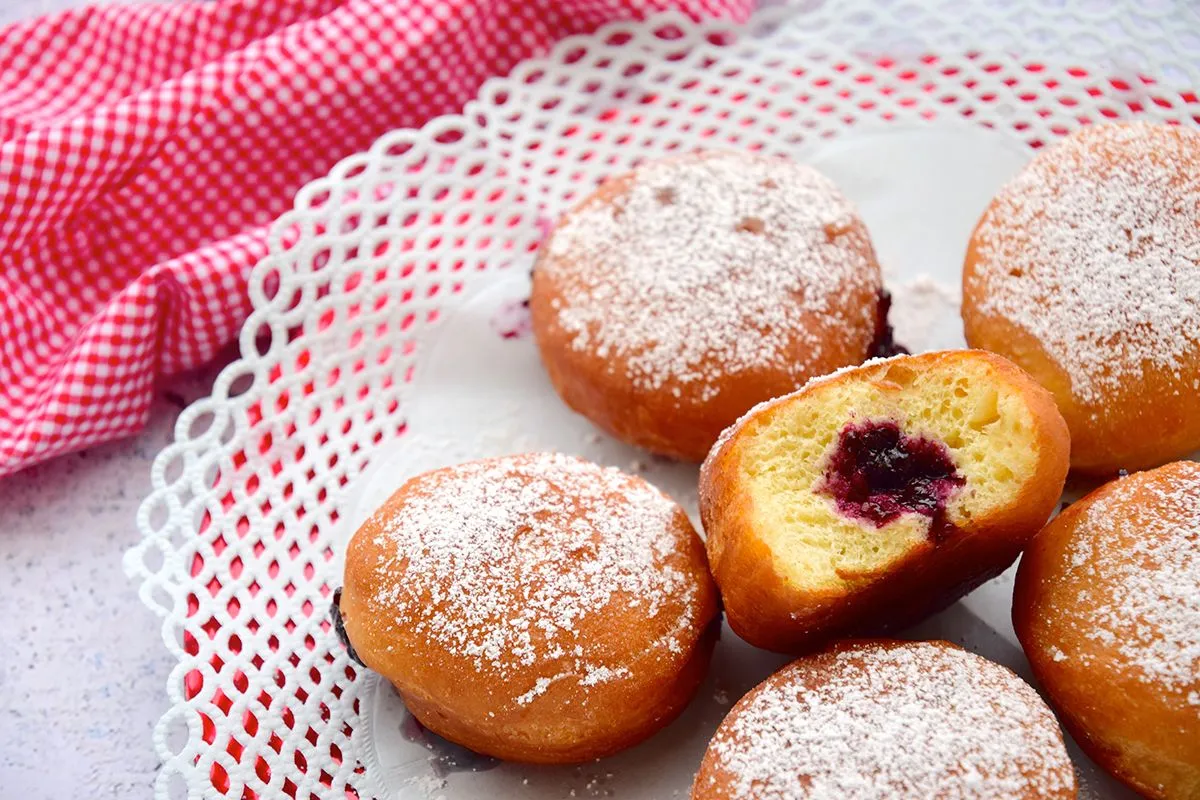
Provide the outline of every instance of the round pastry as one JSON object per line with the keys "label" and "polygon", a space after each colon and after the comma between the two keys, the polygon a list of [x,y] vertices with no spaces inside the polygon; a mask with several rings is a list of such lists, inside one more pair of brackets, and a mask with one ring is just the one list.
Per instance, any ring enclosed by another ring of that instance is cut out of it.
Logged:
{"label": "round pastry", "polygon": [[718,628],[716,594],[707,572],[702,545],[682,508],[644,480],[561,454],[529,454],[472,462],[427,473],[409,480],[355,533],[348,547],[341,607],[345,630],[360,660],[392,682],[417,720],[435,733],[475,751],[508,760],[545,763],[581,762],[608,755],[645,739],[675,717],[689,701],[705,673]]}
{"label": "round pastry", "polygon": [[1200,415],[1195,402],[1200,385],[1200,131],[1174,126],[1133,123],[1084,128],[1042,152],[994,198],[971,238],[964,271],[963,316],[968,344],[1008,356],[1053,393],[1072,434],[1072,466],[1086,472],[1109,473],[1157,465],[1200,448]]}
{"label": "round pastry", "polygon": [[1070,506],[1036,536],[1021,562],[1015,588],[1013,615],[1015,630],[1037,678],[1068,729],[1083,748],[1101,767],[1146,797],[1179,800],[1200,799],[1200,463],[1180,462],[1113,481]]}
{"label": "round pastry", "polygon": [[909,624],[945,606],[1009,566],[1057,506],[1068,468],[1069,439],[1066,427],[1049,394],[1009,361],[982,351],[954,351],[878,360],[812,381],[800,391],[758,406],[725,433],[701,468],[700,503],[710,563],[732,629],[754,645],[787,653],[810,649],[831,636],[885,630]]}
{"label": "round pastry", "polygon": [[755,403],[798,388],[806,379],[867,358],[876,339],[890,340],[879,268],[865,228],[851,204],[830,181],[811,168],[774,158],[718,151],[651,163],[608,181],[561,220],[541,248],[534,270],[531,303],[532,326],[551,383],[569,406],[621,440],[660,454],[689,461],[700,461],[722,430]]}
{"label": "round pastry", "polygon": [[714,735],[693,785],[692,800],[799,800],[807,797],[870,800],[874,798],[988,798],[992,800],[1076,798],[1075,775],[1054,716],[1031,687],[1006,668],[943,641],[907,642],[891,640],[844,642],[828,650],[799,659],[768,678],[733,707]]}

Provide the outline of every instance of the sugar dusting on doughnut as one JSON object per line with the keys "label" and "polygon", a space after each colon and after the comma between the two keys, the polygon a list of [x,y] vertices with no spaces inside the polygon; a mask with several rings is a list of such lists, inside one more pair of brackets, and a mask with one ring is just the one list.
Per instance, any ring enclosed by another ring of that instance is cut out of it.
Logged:
{"label": "sugar dusting on doughnut", "polygon": [[[537,268],[559,271],[570,290],[555,307],[575,349],[624,358],[630,379],[638,387],[657,390],[669,381],[700,385],[702,399],[717,395],[723,377],[766,365],[789,369],[799,378],[808,376],[806,364],[820,355],[820,338],[807,336],[807,352],[796,353],[791,346],[804,313],[831,313],[830,295],[870,279],[874,269],[865,255],[871,247],[855,228],[855,210],[828,179],[810,168],[777,159],[718,153],[701,157],[669,160],[642,166],[628,192],[610,203],[593,204],[569,215],[550,239],[547,256]],[[877,309],[868,306],[856,324],[870,326]],[[578,275],[585,254],[589,278]]]}
{"label": "sugar dusting on doughnut", "polygon": [[[1084,588],[1080,591],[1077,604],[1059,610],[1088,636],[1115,650],[1142,680],[1186,693],[1186,703],[1200,707],[1200,619],[1200,464],[1181,474],[1163,474],[1162,483],[1143,482],[1137,476],[1121,479],[1109,492],[1089,507],[1078,528],[1087,534],[1073,539],[1065,579],[1085,585],[1101,574],[1106,582],[1120,587],[1119,602],[1102,601]],[[1128,503],[1139,489],[1149,490],[1168,513],[1138,516],[1136,534],[1117,528],[1133,524],[1128,516],[1115,510]],[[1104,546],[1106,541],[1133,542],[1132,546],[1117,548]]]}
{"label": "sugar dusting on doughnut", "polygon": [[1000,192],[975,233],[977,269],[990,287],[981,312],[1010,319],[1034,336],[1069,377],[1073,395],[1083,403],[1098,403],[1150,364],[1165,370],[1180,369],[1182,359],[1200,340],[1200,133],[1179,127],[1172,136],[1145,122],[1091,127],[1042,152]]}
{"label": "sugar dusting on doughnut", "polygon": [[896,647],[862,646],[799,661],[782,681],[774,678],[734,711],[712,741],[711,750],[723,772],[733,777],[728,796],[746,800],[795,800],[802,797],[874,798],[894,797],[1013,798],[1060,795],[1074,787],[1073,773],[1052,714],[1033,689],[1005,668],[948,645],[917,641]]}
{"label": "sugar dusting on doughnut", "polygon": [[539,677],[524,694],[511,699],[519,705],[528,704],[557,680],[569,678],[586,687],[629,676],[623,665],[607,663],[587,639],[576,635],[576,623],[619,602],[641,607],[650,620],[662,613],[678,613],[667,634],[652,646],[673,654],[680,652],[679,634],[690,626],[697,611],[695,583],[667,562],[680,545],[670,526],[679,509],[669,498],[645,482],[567,455],[545,453],[473,462],[417,479],[427,483],[388,519],[376,541],[394,560],[378,572],[401,576],[405,583],[383,582],[375,598],[381,607],[397,608],[398,620],[452,652],[473,659],[477,667],[506,677],[538,663],[568,664],[560,675]]}

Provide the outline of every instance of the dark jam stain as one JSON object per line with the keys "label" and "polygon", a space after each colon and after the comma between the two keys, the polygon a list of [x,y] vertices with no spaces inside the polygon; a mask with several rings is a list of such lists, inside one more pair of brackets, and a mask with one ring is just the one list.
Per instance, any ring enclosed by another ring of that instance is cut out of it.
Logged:
{"label": "dark jam stain", "polygon": [[539,233],[539,245],[547,239],[554,230],[556,224],[555,220],[547,216],[540,215],[534,220]]}
{"label": "dark jam stain", "polygon": [[491,319],[491,326],[503,339],[510,340],[523,339],[532,332],[532,326],[529,307],[529,299],[506,302]]}
{"label": "dark jam stain", "polygon": [[401,734],[406,740],[423,746],[432,753],[429,758],[431,769],[436,777],[443,778],[450,774],[460,772],[482,772],[496,768],[501,762],[497,759],[480,754],[444,739],[426,728],[410,713],[406,711],[400,727]]}
{"label": "dark jam stain", "polygon": [[340,609],[340,602],[342,591],[340,588],[334,591],[330,609],[330,615],[332,619],[336,634],[339,639],[345,647],[350,658],[361,666],[366,667],[363,661],[359,658],[352,645],[346,632],[344,621]]}
{"label": "dark jam stain", "polygon": [[837,446],[830,459],[820,491],[834,498],[840,512],[847,517],[869,521],[878,529],[907,513],[917,513],[931,518],[930,538],[940,543],[953,533],[954,527],[945,516],[945,504],[953,492],[965,483],[965,478],[958,473],[946,447],[938,441],[904,434],[894,421],[870,421],[846,426],[839,435]]}
{"label": "dark jam stain", "polygon": [[868,353],[868,358],[888,357],[909,353],[908,349],[894,340],[894,331],[888,320],[890,309],[892,305],[892,296],[885,290],[880,290],[877,303],[875,336]]}
{"label": "dark jam stain", "polygon": [[183,396],[173,391],[168,390],[163,392],[163,398],[181,410],[187,407],[188,403]]}

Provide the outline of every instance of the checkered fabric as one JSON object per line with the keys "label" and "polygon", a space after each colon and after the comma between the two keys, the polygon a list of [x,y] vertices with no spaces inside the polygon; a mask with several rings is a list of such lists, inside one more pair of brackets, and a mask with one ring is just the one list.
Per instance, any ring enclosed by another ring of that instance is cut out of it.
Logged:
{"label": "checkered fabric", "polygon": [[746,14],[754,0],[223,0],[94,7],[14,24],[0,31],[0,477],[58,454],[134,433],[145,423],[156,378],[205,363],[235,336],[249,309],[244,283],[252,266],[266,251],[265,232],[299,187],[392,128],[419,126],[432,117],[459,110],[483,81],[568,34],[588,31],[609,20],[642,16],[676,6],[694,15]]}

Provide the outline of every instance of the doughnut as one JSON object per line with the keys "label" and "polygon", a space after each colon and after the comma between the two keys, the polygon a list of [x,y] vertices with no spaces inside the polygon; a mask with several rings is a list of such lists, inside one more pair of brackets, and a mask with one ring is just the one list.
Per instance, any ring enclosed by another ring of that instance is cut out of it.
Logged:
{"label": "doughnut", "polygon": [[534,336],[552,385],[568,406],[617,438],[660,455],[692,462],[701,461],[721,431],[757,402],[794,390],[809,378],[862,360],[890,338],[880,272],[866,229],[852,205],[829,180],[811,168],[780,159],[716,151],[655,162],[609,180],[561,220],[542,245],[534,267],[530,305]]}
{"label": "doughnut", "polygon": [[944,641],[910,642],[883,639],[844,642],[789,664],[748,693],[729,712],[710,743],[693,786],[691,800],[799,800],[807,797],[864,800],[891,798],[988,798],[992,800],[1076,798],[1075,775],[1055,718],[1034,690],[1010,670]]}
{"label": "doughnut", "polygon": [[1013,604],[1013,624],[1035,676],[1064,723],[1085,752],[1105,770],[1146,797],[1179,800],[1200,799],[1200,463],[1179,462],[1112,481],[1067,508],[1035,537],[1019,566]]}
{"label": "doughnut", "polygon": [[1155,466],[1200,449],[1200,415],[1196,400],[1200,387],[1200,131],[1145,122],[1086,127],[1043,151],[995,196],[971,237],[964,268],[962,313],[968,344],[1009,357],[1053,393],[1072,434],[1072,466],[1083,473],[1106,474]]}
{"label": "doughnut", "polygon": [[800,391],[757,406],[723,434],[700,470],[700,508],[710,565],[732,630],[753,645],[790,654],[809,650],[833,636],[887,630],[912,623],[944,607],[1009,566],[1057,506],[1068,468],[1069,436],[1050,394],[1004,358],[979,351],[954,351],[877,360],[812,381]]}
{"label": "doughnut", "polygon": [[348,545],[340,610],[347,636],[360,661],[392,683],[415,718],[434,733],[477,752],[506,760],[535,763],[579,763],[611,754],[643,740],[672,720],[687,704],[705,674],[719,627],[716,594],[706,567],[702,543],[681,507],[642,479],[561,454],[528,454],[475,461],[426,473],[407,481],[354,535]]}

